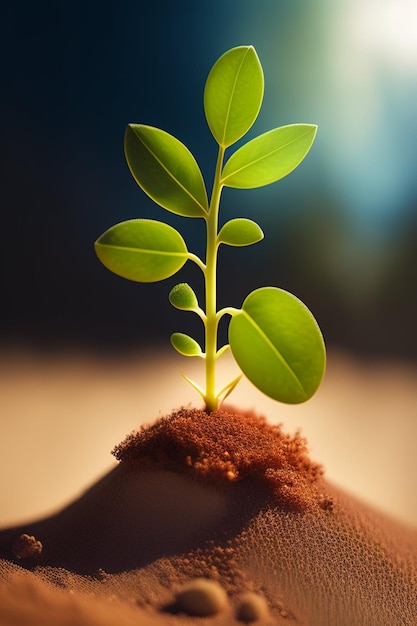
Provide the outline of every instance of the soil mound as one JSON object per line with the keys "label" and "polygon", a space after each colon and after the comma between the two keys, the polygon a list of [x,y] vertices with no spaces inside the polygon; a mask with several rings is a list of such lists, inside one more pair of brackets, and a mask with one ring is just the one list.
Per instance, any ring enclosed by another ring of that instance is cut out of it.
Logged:
{"label": "soil mound", "polygon": [[181,409],[149,426],[144,426],[138,431],[131,434],[113,450],[114,457],[126,464],[141,464],[199,476],[210,482],[232,483],[250,478],[256,480],[269,488],[279,504],[289,510],[310,510],[316,508],[331,509],[331,499],[319,489],[318,480],[323,474],[323,468],[308,457],[307,442],[298,432],[292,436],[283,432],[281,425],[272,425],[254,413],[218,410],[210,413],[195,409]]}
{"label": "soil mound", "polygon": [[117,625],[182,626],[205,624],[212,626],[241,626],[247,622],[263,626],[353,626],[415,626],[417,612],[417,533],[373,510],[324,481],[321,467],[309,459],[305,441],[298,433],[292,437],[250,413],[220,411],[211,413],[183,409],[131,435],[113,451],[121,463],[59,514],[0,532],[0,624],[56,626],[104,626]]}

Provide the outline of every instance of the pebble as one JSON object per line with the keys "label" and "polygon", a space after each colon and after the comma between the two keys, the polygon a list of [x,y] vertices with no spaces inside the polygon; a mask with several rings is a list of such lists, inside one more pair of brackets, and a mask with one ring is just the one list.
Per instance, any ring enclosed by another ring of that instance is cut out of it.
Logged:
{"label": "pebble", "polygon": [[265,599],[261,596],[252,592],[247,592],[240,596],[237,608],[237,620],[247,623],[254,622],[267,617],[268,615],[268,607]]}
{"label": "pebble", "polygon": [[214,615],[226,609],[228,605],[228,598],[226,592],[220,584],[214,581],[203,578],[196,578],[183,585],[178,591],[176,595],[176,603],[179,610],[191,616],[205,617]]}

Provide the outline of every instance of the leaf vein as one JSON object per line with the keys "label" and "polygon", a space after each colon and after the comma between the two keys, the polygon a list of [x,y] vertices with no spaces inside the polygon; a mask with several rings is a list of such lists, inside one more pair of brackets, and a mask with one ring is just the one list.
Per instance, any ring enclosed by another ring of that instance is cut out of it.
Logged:
{"label": "leaf vein", "polygon": [[222,185],[230,178],[246,169],[278,152],[283,149],[295,142],[305,137],[309,133],[307,132],[300,136],[274,149],[267,153],[263,154],[259,157],[246,164],[241,167],[234,170],[229,174],[226,177],[222,178]]}
{"label": "leaf vein", "polygon": [[263,330],[249,314],[245,311],[241,310],[242,313],[264,341],[273,352],[278,359],[285,367],[288,371],[293,379],[306,396],[308,395],[301,381],[289,364],[288,362]]}
{"label": "leaf vein", "polygon": [[166,166],[157,156],[143,138],[143,137],[136,135],[140,141],[162,168],[181,189],[201,208],[204,213],[208,213],[206,209],[201,203],[181,182],[178,178],[173,175],[173,174]]}
{"label": "leaf vein", "polygon": [[222,145],[225,146],[225,137],[231,110],[232,103],[234,98],[236,85],[243,65],[245,59],[249,51],[248,48],[242,58],[241,62],[237,71],[233,85],[230,95],[226,116],[225,122],[223,130],[223,138]]}
{"label": "leaf vein", "polygon": [[139,248],[131,246],[121,246],[110,244],[98,244],[104,247],[113,249],[118,250],[138,253],[158,255],[161,256],[188,257],[188,252],[175,252],[155,250],[143,248]]}

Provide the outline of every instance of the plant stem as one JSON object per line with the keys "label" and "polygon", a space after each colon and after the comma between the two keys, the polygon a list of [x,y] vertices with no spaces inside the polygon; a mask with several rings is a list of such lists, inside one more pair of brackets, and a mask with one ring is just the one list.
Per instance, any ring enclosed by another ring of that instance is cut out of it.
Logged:
{"label": "plant stem", "polygon": [[217,353],[217,336],[218,324],[216,296],[217,292],[217,263],[218,243],[217,239],[218,231],[218,217],[222,185],[220,181],[225,149],[222,145],[219,149],[208,216],[206,220],[207,234],[205,279],[206,309],[205,340],[206,386],[205,396],[206,411],[210,412],[218,408],[218,398],[216,394],[216,382],[215,373]]}

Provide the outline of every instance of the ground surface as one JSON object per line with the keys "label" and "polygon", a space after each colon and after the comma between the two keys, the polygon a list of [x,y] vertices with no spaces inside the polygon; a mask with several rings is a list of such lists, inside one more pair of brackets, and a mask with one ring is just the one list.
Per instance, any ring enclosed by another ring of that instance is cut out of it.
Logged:
{"label": "ground surface", "polygon": [[[338,482],[355,491],[355,472],[366,462],[361,498],[371,500],[366,494],[366,478],[381,484],[385,499],[380,506],[413,523],[415,511],[412,439],[416,386],[416,369],[398,365],[366,367],[344,359],[330,358],[330,371],[321,391],[309,405],[282,409],[274,404],[274,418],[259,422],[248,414],[243,423],[219,414],[217,421],[205,420],[196,441],[196,430],[187,426],[190,410],[177,412],[174,428],[155,426],[127,439],[116,451],[121,464],[110,463],[110,470],[88,490],[55,515],[0,533],[0,624],[25,624],[105,626],[111,623],[153,625],[209,624],[219,626],[245,623],[242,594],[249,593],[257,623],[299,626],[357,626],[414,625],[417,602],[417,531],[399,525],[324,481],[315,461],[319,446],[327,444],[330,481],[344,465],[345,455],[350,459]],[[76,357],[60,361],[24,357],[9,358],[3,369],[2,392],[4,403],[3,427],[12,445],[3,449],[3,484],[9,491],[9,515],[17,515],[13,505],[23,494],[28,520],[46,495],[50,504],[55,487],[60,499],[72,496],[61,467],[67,466],[80,494],[82,476],[96,468],[97,451],[114,427],[109,417],[117,411],[131,419],[134,399],[144,412],[153,398],[163,405],[185,389],[155,362],[123,364]],[[179,600],[184,586],[202,577],[221,586],[197,604],[220,603],[213,615],[198,617]],[[245,385],[232,400],[261,405],[265,414],[268,408],[257,391]],[[299,435],[287,435],[274,424],[282,421],[293,434],[299,425],[313,445],[312,462]],[[164,396],[154,390],[150,382],[156,370],[165,382]],[[39,482],[36,472],[45,463],[47,471]],[[124,437],[131,427],[110,442],[108,449]],[[387,499],[391,485],[397,499]],[[251,456],[244,453],[248,446],[254,451]]]}

